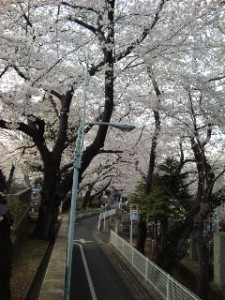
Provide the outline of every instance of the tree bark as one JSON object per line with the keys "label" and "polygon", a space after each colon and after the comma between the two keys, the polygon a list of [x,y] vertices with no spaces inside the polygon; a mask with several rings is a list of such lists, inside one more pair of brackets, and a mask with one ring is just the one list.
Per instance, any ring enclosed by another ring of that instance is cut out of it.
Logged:
{"label": "tree bark", "polygon": [[170,228],[165,236],[166,238],[164,242],[158,252],[157,252],[154,260],[161,268],[170,274],[172,274],[174,268],[177,264],[183,257],[182,247],[184,243],[189,237],[192,231],[193,231],[194,217],[196,213],[199,209],[199,205],[195,205],[187,214],[185,220],[176,223]]}
{"label": "tree bark", "polygon": [[138,224],[137,240],[136,245],[136,249],[143,254],[145,254],[145,243],[147,235],[147,227],[146,220],[142,215]]}
{"label": "tree bark", "polygon": [[[156,151],[158,142],[158,138],[160,133],[161,127],[161,122],[159,110],[155,109],[153,110],[155,123],[154,135],[153,133],[151,148],[149,162],[148,171],[146,181],[146,194],[148,194],[151,192],[153,176],[154,171],[155,167],[156,157]],[[157,83],[153,75],[153,73],[151,67],[147,67],[148,74],[152,82],[153,86],[157,99],[157,107],[158,105],[159,107],[160,103],[161,92]]]}
{"label": "tree bark", "polygon": [[48,161],[49,162],[45,169],[44,176],[43,184],[41,192],[41,204],[39,208],[39,212],[35,231],[35,235],[44,239],[53,240],[55,239],[57,225],[57,221],[59,209],[59,207],[61,200],[59,196],[58,189],[60,185],[60,180],[57,176],[59,169],[53,159]]}

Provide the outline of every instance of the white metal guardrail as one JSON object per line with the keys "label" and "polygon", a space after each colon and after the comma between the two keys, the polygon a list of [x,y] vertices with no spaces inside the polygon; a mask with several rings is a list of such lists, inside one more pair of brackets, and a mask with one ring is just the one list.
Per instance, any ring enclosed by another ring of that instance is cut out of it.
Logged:
{"label": "white metal guardrail", "polygon": [[154,263],[152,262],[146,257],[138,251],[113,231],[111,230],[110,238],[110,242],[122,255],[140,274],[144,277],[145,281],[152,285],[150,286],[157,291],[161,295],[163,299],[170,300],[200,300],[200,298],[182,285],[176,280],[171,276],[160,268]]}
{"label": "white metal guardrail", "polygon": [[99,218],[97,227],[99,231],[101,227],[101,222],[103,219],[103,226],[105,230],[105,222],[106,218],[110,217],[116,214],[116,209],[112,209],[110,210],[105,210],[99,214]]}

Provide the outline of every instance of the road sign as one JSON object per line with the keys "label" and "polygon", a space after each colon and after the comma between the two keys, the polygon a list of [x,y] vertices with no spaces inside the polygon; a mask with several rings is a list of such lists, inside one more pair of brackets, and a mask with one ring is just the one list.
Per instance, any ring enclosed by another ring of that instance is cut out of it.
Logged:
{"label": "road sign", "polygon": [[137,221],[138,219],[138,210],[130,210],[130,220],[133,221]]}

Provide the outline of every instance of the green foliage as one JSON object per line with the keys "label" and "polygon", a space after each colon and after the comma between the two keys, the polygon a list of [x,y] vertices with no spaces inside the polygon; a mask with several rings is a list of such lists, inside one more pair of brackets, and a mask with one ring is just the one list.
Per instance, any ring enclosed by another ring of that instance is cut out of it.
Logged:
{"label": "green foliage", "polygon": [[177,220],[183,217],[186,210],[190,204],[190,197],[187,190],[185,186],[185,181],[188,174],[182,174],[178,168],[179,162],[172,158],[167,158],[163,163],[158,166],[158,173],[154,175],[153,179],[152,188],[150,194],[145,194],[145,185],[146,187],[145,179],[138,183],[135,192],[132,196],[132,202],[138,203],[141,211],[145,214],[151,219],[155,219],[172,218]]}

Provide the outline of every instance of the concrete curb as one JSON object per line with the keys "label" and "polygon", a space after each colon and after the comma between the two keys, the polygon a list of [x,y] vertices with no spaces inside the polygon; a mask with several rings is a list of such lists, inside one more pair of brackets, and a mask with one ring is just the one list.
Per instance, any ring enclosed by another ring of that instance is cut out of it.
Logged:
{"label": "concrete curb", "polygon": [[62,220],[57,239],[56,239],[55,243],[49,263],[43,282],[41,288],[39,295],[39,300],[60,300],[64,299],[65,278],[66,264],[67,239],[68,231],[68,223],[69,217],[67,213],[66,215],[62,215]]}
{"label": "concrete curb", "polygon": [[24,300],[28,300],[32,299],[30,295],[30,294],[34,293],[33,289],[35,284],[36,284],[36,281],[39,280],[39,276],[41,276],[43,269],[45,270],[52,252],[53,247],[52,243],[49,243],[44,252],[40,260],[40,262],[33,277],[31,279],[29,285],[26,290],[25,293]]}

